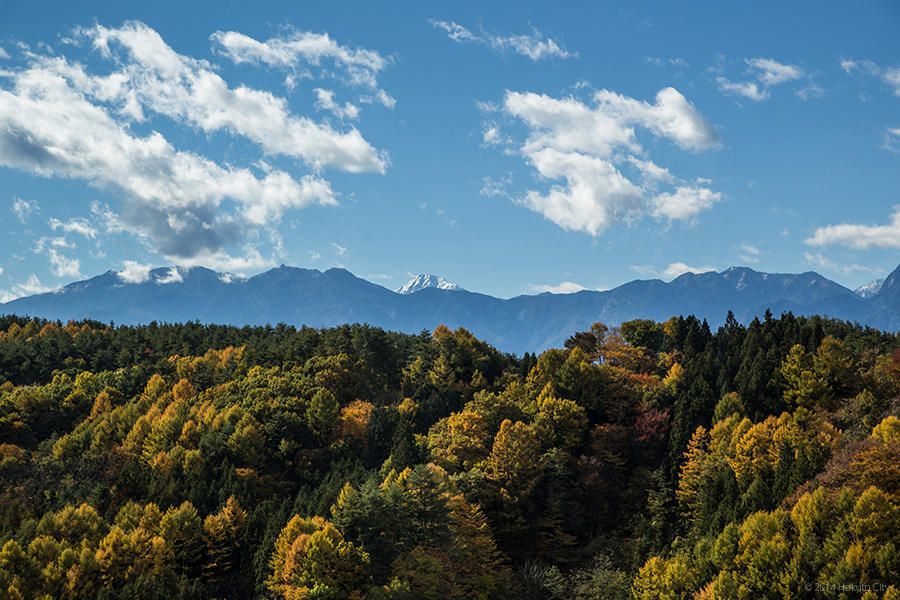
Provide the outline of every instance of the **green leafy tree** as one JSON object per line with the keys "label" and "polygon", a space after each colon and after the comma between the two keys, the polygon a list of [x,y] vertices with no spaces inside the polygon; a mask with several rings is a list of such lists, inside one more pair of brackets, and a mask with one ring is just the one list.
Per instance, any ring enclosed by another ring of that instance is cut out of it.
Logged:
{"label": "green leafy tree", "polygon": [[335,597],[348,598],[363,592],[368,575],[369,555],[346,541],[332,524],[320,517],[305,519],[297,515],[292,518],[284,528],[275,543],[274,553],[270,563],[271,573],[266,582],[267,588],[278,597],[293,600]]}

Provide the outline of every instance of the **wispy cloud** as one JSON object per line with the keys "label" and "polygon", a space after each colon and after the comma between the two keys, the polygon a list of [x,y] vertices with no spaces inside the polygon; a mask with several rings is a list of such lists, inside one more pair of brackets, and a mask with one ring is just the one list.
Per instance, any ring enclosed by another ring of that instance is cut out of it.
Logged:
{"label": "wispy cloud", "polygon": [[31,274],[25,282],[14,284],[10,290],[0,290],[0,302],[4,303],[21,297],[44,293],[54,291],[55,288],[43,285],[35,274]]}
{"label": "wispy cloud", "polygon": [[644,60],[658,67],[665,67],[672,66],[682,68],[688,67],[689,63],[685,59],[677,57],[675,58],[664,58],[648,56]]}
{"label": "wispy cloud", "polygon": [[483,147],[507,145],[511,142],[510,138],[502,134],[499,128],[496,124],[486,124],[482,132],[482,141],[481,146]]}
{"label": "wispy cloud", "polygon": [[578,53],[574,51],[568,51],[558,42],[550,38],[545,38],[536,28],[529,34],[521,34],[507,35],[487,32],[483,28],[476,32],[453,21],[445,21],[432,19],[428,21],[436,28],[445,31],[451,40],[461,43],[474,43],[486,46],[498,51],[512,51],[518,54],[525,56],[534,61],[550,58],[564,59],[577,57]]}
{"label": "wispy cloud", "polygon": [[[741,81],[733,81],[723,76],[716,77],[719,89],[727,94],[740,96],[759,103],[769,98],[773,87],[788,82],[800,80],[809,77],[800,66],[782,63],[770,58],[748,58],[743,61],[747,66],[746,74],[753,79]],[[813,83],[797,92],[801,98],[806,99],[822,94],[823,90]]]}
{"label": "wispy cloud", "polygon": [[183,281],[183,276],[180,269],[176,267],[171,267],[165,276],[156,279],[156,283],[162,285],[174,283],[178,283]]}
{"label": "wispy cloud", "polygon": [[842,59],[840,62],[841,68],[848,74],[859,72],[877,77],[886,85],[890,88],[895,95],[900,96],[900,67],[883,67],[869,60]]}
{"label": "wispy cloud", "polygon": [[760,262],[760,257],[761,251],[756,247],[747,243],[742,243],[740,246],[741,253],[739,254],[739,258],[746,263],[757,264]]}
{"label": "wispy cloud", "polygon": [[68,277],[72,278],[81,277],[80,266],[80,260],[77,258],[69,258],[58,253],[56,249],[52,248],[48,250],[48,255],[51,265],[51,272],[57,277]]}
{"label": "wispy cloud", "polygon": [[651,265],[630,265],[629,269],[641,276],[659,278],[670,280],[687,273],[699,274],[716,270],[711,266],[694,267],[682,262],[669,263],[662,271]]}
{"label": "wispy cloud", "polygon": [[629,265],[629,269],[639,275],[647,277],[655,277],[659,275],[658,271],[651,265]]}
{"label": "wispy cloud", "polygon": [[11,208],[12,211],[23,224],[24,224],[27,218],[36,208],[36,204],[17,197],[14,201]]}
{"label": "wispy cloud", "polygon": [[900,128],[889,128],[885,128],[883,139],[882,148],[895,152],[900,152]]}
{"label": "wispy cloud", "polygon": [[248,271],[256,271],[275,266],[275,261],[270,258],[263,257],[258,249],[246,244],[242,249],[242,253],[233,255],[222,250],[201,253],[189,258],[183,258],[179,260],[179,265],[187,268],[202,266],[218,271],[227,272],[236,277],[243,277]]}
{"label": "wispy cloud", "polygon": [[709,266],[694,267],[681,262],[675,262],[668,265],[661,274],[664,279],[673,279],[687,273],[697,274],[715,271],[715,267]]}
{"label": "wispy cloud", "polygon": [[874,274],[880,274],[885,273],[883,269],[864,266],[853,263],[849,264],[840,264],[828,258],[820,253],[814,253],[805,252],[804,257],[810,265],[829,271],[848,275],[857,272],[864,272]]}
{"label": "wispy cloud", "polygon": [[660,217],[665,217],[671,220],[681,219],[688,220],[694,217],[701,212],[710,208],[717,202],[721,200],[722,195],[707,188],[697,187],[680,186],[673,192],[661,194],[652,199],[652,207],[651,214]]}
{"label": "wispy cloud", "polygon": [[236,31],[217,31],[210,37],[220,52],[236,63],[262,64],[271,67],[293,70],[309,65],[317,67],[323,66],[326,61],[340,69],[348,83],[377,89],[377,77],[380,72],[392,63],[392,59],[370,49],[353,48],[340,44],[326,33],[318,33],[306,31],[293,31],[283,36],[270,38],[263,42]]}
{"label": "wispy cloud", "polygon": [[317,98],[316,107],[330,112],[341,119],[358,119],[359,115],[359,108],[350,102],[346,102],[343,106],[334,101],[334,92],[330,90],[326,90],[321,88],[316,88],[315,91]]}
{"label": "wispy cloud", "polygon": [[574,282],[569,281],[565,281],[557,285],[541,284],[533,284],[529,286],[529,290],[534,292],[541,293],[548,292],[552,294],[570,294],[588,289],[583,286]]}
{"label": "wispy cloud", "polygon": [[85,218],[75,218],[68,221],[64,222],[54,217],[49,222],[51,229],[55,231],[61,229],[66,233],[76,233],[92,239],[97,237],[97,231]]}
{"label": "wispy cloud", "polygon": [[338,256],[343,256],[348,253],[348,249],[336,243],[332,242],[331,245]]}
{"label": "wispy cloud", "polygon": [[757,102],[765,100],[769,98],[769,91],[760,86],[757,82],[733,82],[724,77],[718,77],[717,82],[720,90],[729,94],[741,96]]}
{"label": "wispy cloud", "polygon": [[813,246],[842,245],[857,249],[880,248],[900,248],[900,206],[897,206],[888,225],[869,225],[845,223],[818,228],[811,237],[804,241],[808,244]]}
{"label": "wispy cloud", "polygon": [[512,174],[510,173],[505,176],[498,178],[487,176],[483,178],[480,194],[486,197],[510,197],[508,189],[512,184]]}

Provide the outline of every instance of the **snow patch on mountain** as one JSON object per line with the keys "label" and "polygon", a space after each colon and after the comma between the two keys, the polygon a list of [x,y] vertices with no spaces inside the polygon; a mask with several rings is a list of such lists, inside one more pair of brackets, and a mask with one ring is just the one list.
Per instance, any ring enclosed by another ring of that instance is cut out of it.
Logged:
{"label": "snow patch on mountain", "polygon": [[463,289],[460,286],[454,283],[447,281],[441,277],[431,274],[419,274],[413,278],[403,286],[394,290],[400,294],[411,294],[427,288],[435,288],[445,290],[458,291]]}
{"label": "snow patch on mountain", "polygon": [[874,296],[880,291],[885,280],[883,279],[875,279],[855,289],[854,292],[860,297],[865,299]]}

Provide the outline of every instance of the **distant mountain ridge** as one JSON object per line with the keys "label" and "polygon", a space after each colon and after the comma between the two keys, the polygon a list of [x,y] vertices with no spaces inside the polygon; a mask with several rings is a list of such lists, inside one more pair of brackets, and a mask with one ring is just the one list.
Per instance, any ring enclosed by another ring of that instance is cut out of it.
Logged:
{"label": "distant mountain ridge", "polygon": [[27,315],[63,320],[90,318],[124,324],[190,321],[243,325],[284,323],[322,327],[358,321],[397,331],[414,332],[444,324],[452,328],[463,326],[502,350],[512,352],[538,351],[561,344],[573,331],[584,330],[598,320],[613,326],[636,317],[663,320],[672,316],[692,314],[707,319],[713,328],[722,323],[730,309],[742,323],[764,314],[767,309],[773,313],[816,314],[855,321],[885,330],[900,329],[900,266],[888,276],[878,291],[866,298],[814,272],[795,274],[762,273],[745,267],[734,267],[718,273],[684,274],[667,283],[658,279],[633,281],[604,292],[585,290],[569,294],[541,294],[502,299],[458,289],[443,289],[429,284],[411,293],[399,293],[357,277],[345,269],[314,270],[283,266],[245,279],[199,267],[188,269],[167,267],[152,270],[144,281],[127,284],[115,270],[68,285],[57,291],[17,299],[0,305],[0,313]]}

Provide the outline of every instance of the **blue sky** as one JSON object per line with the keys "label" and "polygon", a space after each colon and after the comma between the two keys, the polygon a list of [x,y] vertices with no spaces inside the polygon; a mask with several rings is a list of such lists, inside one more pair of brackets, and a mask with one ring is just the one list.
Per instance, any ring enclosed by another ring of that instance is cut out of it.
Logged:
{"label": "blue sky", "polygon": [[281,263],[319,269],[339,266],[393,289],[417,273],[435,273],[468,289],[505,297],[548,290],[605,289],[633,280],[742,265],[769,272],[817,271],[851,288],[887,273],[900,264],[900,5],[894,2],[764,2],[742,7],[720,2],[591,2],[552,6],[542,2],[370,3],[76,3],[0,1],[0,300],[49,289],[112,269],[127,281],[140,281],[151,266],[200,265],[247,276]]}

